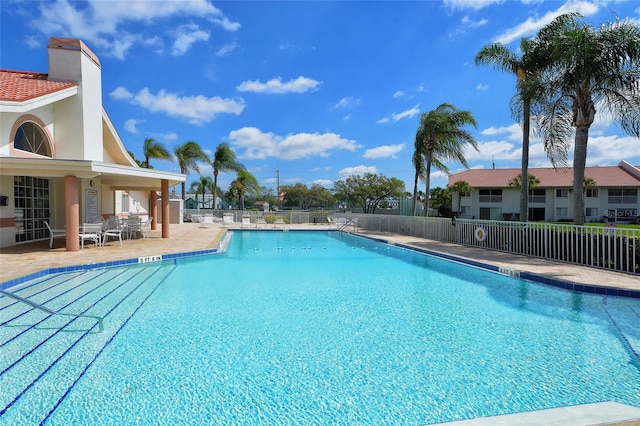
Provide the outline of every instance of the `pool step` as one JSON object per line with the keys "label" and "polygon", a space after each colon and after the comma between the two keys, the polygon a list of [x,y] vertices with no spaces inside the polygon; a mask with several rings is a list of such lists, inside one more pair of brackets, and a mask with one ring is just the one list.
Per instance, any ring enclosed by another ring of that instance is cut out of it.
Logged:
{"label": "pool step", "polygon": [[[104,317],[104,329],[102,333],[97,332],[96,321],[87,318],[49,317],[39,324],[36,334],[32,328],[28,336],[36,336],[29,345],[10,342],[6,347],[13,349],[8,366],[3,360],[0,381],[0,424],[40,424],[56,407],[103,349],[164,279],[168,272],[158,266],[129,269],[130,274],[110,281],[110,286],[103,285],[97,290],[90,293],[91,297],[80,297],[64,310],[83,312]],[[22,336],[15,340],[23,340]]]}
{"label": "pool step", "polygon": [[616,330],[622,338],[623,342],[635,356],[636,362],[640,363],[640,333],[637,332],[640,330],[640,312],[624,299],[615,300],[616,306],[608,306],[613,302],[608,302],[606,296],[603,300],[603,306],[608,316]]}
{"label": "pool step", "polygon": [[[69,313],[79,313],[83,306],[101,293],[108,291],[118,277],[125,272],[118,270],[114,270],[107,272],[103,270],[96,274],[86,274],[81,277],[77,276],[52,288],[37,292],[29,297],[18,292],[16,294],[51,310]],[[3,312],[2,322],[5,327],[0,328],[0,349],[4,349],[7,344],[29,331],[35,330],[42,333],[46,333],[43,322],[60,321],[63,317],[53,316],[17,300]],[[2,369],[0,360],[0,372]]]}

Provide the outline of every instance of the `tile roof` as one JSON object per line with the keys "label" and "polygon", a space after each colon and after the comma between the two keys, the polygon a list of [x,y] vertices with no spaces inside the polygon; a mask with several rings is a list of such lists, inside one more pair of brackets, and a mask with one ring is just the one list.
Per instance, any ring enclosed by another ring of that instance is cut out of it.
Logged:
{"label": "tile roof", "polygon": [[72,82],[52,81],[48,80],[48,74],[41,73],[4,70],[0,70],[0,101],[22,102],[36,98],[72,87],[77,86],[78,82]]}
{"label": "tile roof", "polygon": [[[467,181],[473,188],[506,188],[511,180],[522,172],[519,168],[510,168],[506,169],[473,169],[454,174],[449,177],[449,186],[458,181]],[[640,187],[640,177],[633,175],[620,166],[590,167],[585,168],[585,177],[593,179],[598,187]],[[536,187],[543,188],[552,188],[565,187],[569,188],[573,186],[573,168],[529,168],[529,174],[535,176],[540,182]]]}

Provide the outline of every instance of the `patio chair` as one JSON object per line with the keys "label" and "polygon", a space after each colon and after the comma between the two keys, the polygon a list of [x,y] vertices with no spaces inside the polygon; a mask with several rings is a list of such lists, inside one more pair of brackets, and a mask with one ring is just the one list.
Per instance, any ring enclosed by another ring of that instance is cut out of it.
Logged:
{"label": "patio chair", "polygon": [[149,238],[149,236],[151,229],[151,225],[153,218],[149,216],[147,220],[142,222],[141,227],[141,231],[144,239]]}
{"label": "patio chair", "polygon": [[283,229],[286,223],[284,221],[282,216],[277,216],[274,223],[274,228],[278,226],[278,225],[282,225]]}
{"label": "patio chair", "polygon": [[84,241],[87,240],[93,241],[98,248],[102,245],[102,231],[103,223],[83,223],[81,231],[79,235],[81,242],[81,246],[83,250],[84,246]]}
{"label": "patio chair", "polygon": [[137,216],[130,216],[126,221],[126,227],[127,237],[129,240],[133,236],[137,238],[137,234],[142,232],[142,224],[141,217]]}
{"label": "patio chair", "polygon": [[47,221],[43,221],[46,226],[50,234],[50,243],[49,245],[51,249],[52,247],[54,238],[66,238],[66,229],[61,229],[51,228]]}
{"label": "patio chair", "polygon": [[246,215],[244,215],[242,216],[241,227],[246,227],[244,226],[250,227],[250,216]]}
{"label": "patio chair", "polygon": [[107,242],[109,237],[117,237],[120,243],[120,246],[122,246],[122,234],[125,230],[119,219],[116,217],[111,217],[107,222],[105,228],[102,233],[103,238],[102,245],[103,245]]}
{"label": "patio chair", "polygon": [[255,227],[258,228],[258,225],[263,225],[263,227],[266,227],[267,222],[263,216],[257,216],[255,220]]}
{"label": "patio chair", "polygon": [[233,213],[224,213],[223,216],[223,227],[232,226],[235,224],[234,217]]}

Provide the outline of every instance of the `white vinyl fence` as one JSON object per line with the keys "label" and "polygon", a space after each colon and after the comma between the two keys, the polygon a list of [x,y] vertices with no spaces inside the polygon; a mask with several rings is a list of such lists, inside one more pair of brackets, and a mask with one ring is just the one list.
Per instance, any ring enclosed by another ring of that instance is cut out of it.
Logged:
{"label": "white vinyl fence", "polygon": [[640,275],[640,230],[621,227],[576,226],[571,224],[526,223],[461,219],[430,218],[386,215],[353,214],[343,214],[350,219],[357,218],[358,228],[372,231],[387,232],[513,253]]}

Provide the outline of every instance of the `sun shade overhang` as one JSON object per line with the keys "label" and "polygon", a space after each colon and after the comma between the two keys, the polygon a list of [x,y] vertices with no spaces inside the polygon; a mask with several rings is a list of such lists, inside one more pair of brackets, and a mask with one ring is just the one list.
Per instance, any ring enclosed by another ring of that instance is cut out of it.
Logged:
{"label": "sun shade overhang", "polygon": [[137,190],[160,191],[162,180],[167,180],[170,187],[185,182],[186,176],[182,174],[173,173],[122,165],[94,161],[76,160],[60,160],[44,158],[30,158],[0,157],[0,176],[31,176],[47,178],[58,178],[68,176],[74,176],[87,179],[100,179],[101,183],[108,186],[113,190]]}

